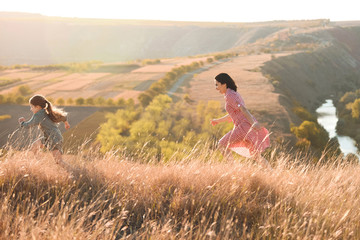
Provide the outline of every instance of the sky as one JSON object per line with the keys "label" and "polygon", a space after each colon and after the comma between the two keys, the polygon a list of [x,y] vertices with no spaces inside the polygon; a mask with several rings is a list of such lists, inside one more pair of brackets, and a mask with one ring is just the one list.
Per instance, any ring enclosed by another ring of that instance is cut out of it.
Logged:
{"label": "sky", "polygon": [[329,19],[335,21],[360,20],[360,15],[357,0],[298,0],[296,1],[290,0],[187,0],[84,0],[3,0],[0,6],[0,12],[18,12],[39,13],[43,15],[52,16],[86,18],[121,19],[167,20],[180,21],[223,22],[257,22],[279,20],[298,20]]}

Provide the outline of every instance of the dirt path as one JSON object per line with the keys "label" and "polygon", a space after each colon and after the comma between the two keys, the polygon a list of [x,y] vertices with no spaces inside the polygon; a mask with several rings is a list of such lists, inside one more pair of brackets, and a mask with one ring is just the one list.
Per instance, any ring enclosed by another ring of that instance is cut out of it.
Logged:
{"label": "dirt path", "polygon": [[185,74],[178,79],[178,80],[168,92],[168,95],[174,95],[178,90],[183,85],[185,81],[191,79],[194,75],[208,70],[216,65],[217,65],[225,62],[229,60],[228,59],[222,60],[221,60],[208,65],[193,71]]}

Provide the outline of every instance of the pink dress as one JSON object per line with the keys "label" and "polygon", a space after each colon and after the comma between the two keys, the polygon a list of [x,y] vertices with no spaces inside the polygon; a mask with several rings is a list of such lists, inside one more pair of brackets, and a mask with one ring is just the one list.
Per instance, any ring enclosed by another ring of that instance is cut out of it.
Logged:
{"label": "pink dress", "polygon": [[[224,97],[226,102],[225,107],[226,110],[230,116],[234,125],[233,130],[229,132],[225,135],[219,140],[219,145],[229,149],[245,157],[251,157],[258,152],[260,153],[270,146],[269,132],[266,128],[262,127],[261,129],[257,130],[252,129],[250,123],[245,116],[241,111],[239,107],[241,106],[245,106],[244,102],[240,94],[228,88],[226,92]],[[255,118],[251,116],[255,122],[257,122]]]}

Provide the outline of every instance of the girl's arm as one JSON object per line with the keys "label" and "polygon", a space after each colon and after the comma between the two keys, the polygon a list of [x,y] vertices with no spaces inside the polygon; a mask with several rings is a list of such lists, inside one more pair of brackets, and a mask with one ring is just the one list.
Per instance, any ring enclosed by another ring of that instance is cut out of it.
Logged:
{"label": "girl's arm", "polygon": [[28,128],[34,126],[41,124],[40,123],[44,118],[39,112],[35,114],[34,114],[29,121],[25,121],[25,118],[21,117],[20,119],[19,117],[19,122],[21,127],[25,127]]}
{"label": "girl's arm", "polygon": [[260,124],[256,121],[254,119],[248,110],[242,105],[239,106],[240,111],[241,111],[252,126],[255,130],[259,130],[261,128]]}
{"label": "girl's arm", "polygon": [[210,123],[214,126],[215,125],[222,122],[227,122],[231,120],[231,118],[229,114],[226,115],[220,118],[216,119],[212,119]]}
{"label": "girl's arm", "polygon": [[68,121],[64,121],[65,129],[69,129],[70,127],[70,123],[69,125]]}

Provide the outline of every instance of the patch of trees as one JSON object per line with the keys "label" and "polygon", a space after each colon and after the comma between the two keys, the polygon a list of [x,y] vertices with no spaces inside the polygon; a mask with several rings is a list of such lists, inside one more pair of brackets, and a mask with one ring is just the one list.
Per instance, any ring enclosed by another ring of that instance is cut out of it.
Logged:
{"label": "patch of trees", "polygon": [[142,65],[152,65],[161,63],[161,60],[159,59],[145,59],[143,60],[142,61]]}
{"label": "patch of trees", "polygon": [[75,62],[60,64],[41,65],[15,64],[17,65],[7,66],[0,66],[0,70],[15,69],[24,69],[22,68],[30,69],[36,71],[59,71],[80,72],[85,72],[97,69],[102,63],[101,61],[88,61],[84,62]]}
{"label": "patch of trees", "polygon": [[2,87],[18,82],[22,81],[21,80],[21,78],[12,79],[6,78],[0,78],[0,87]]}
{"label": "patch of trees", "polygon": [[194,62],[189,65],[181,65],[183,66],[173,68],[170,72],[167,72],[165,76],[151,85],[150,88],[139,95],[138,98],[142,106],[145,107],[158,95],[166,93],[180,77],[186,73],[193,71],[203,66],[205,64],[201,61],[199,62]]}
{"label": "patch of trees", "polygon": [[[312,115],[312,114],[299,104],[295,102],[295,106],[292,111],[303,121],[299,126],[291,126],[291,132],[296,136],[298,140],[296,146],[300,148],[307,149],[310,147],[320,150],[322,150],[329,146],[329,135],[327,131],[317,122],[316,117]],[[333,144],[337,149],[339,144]]]}
{"label": "patch of trees", "polygon": [[[126,100],[122,98],[115,100],[111,98],[106,99],[102,97],[91,98],[87,98],[79,97],[74,99],[70,98],[65,99],[60,97],[61,98],[57,98],[47,97],[48,100],[55,105],[62,106],[68,105],[71,106],[98,106],[105,107],[107,106],[112,107],[116,106],[121,107],[129,105],[132,106],[136,104],[132,98]],[[4,95],[0,94],[0,104],[28,104],[30,98],[34,92],[30,88],[28,85],[21,85],[16,89],[12,92]]]}
{"label": "patch of trees", "polygon": [[[119,149],[126,150],[126,153],[132,156],[140,156],[145,161],[153,159],[161,160],[165,161],[184,158],[194,151],[199,151],[205,145],[212,145],[217,141],[228,131],[234,126],[230,123],[222,124],[213,127],[210,123],[210,119],[224,115],[223,109],[220,102],[210,101],[207,103],[200,102],[196,107],[192,107],[184,101],[174,103],[169,96],[160,94],[154,97],[146,107],[138,106],[139,107],[129,106],[107,115],[107,122],[101,125],[97,140],[101,145],[101,151],[105,153],[111,150],[115,151]],[[198,146],[195,150],[194,146]]]}
{"label": "patch of trees", "polygon": [[360,89],[357,90],[346,92],[340,99],[339,101],[335,103],[339,120],[337,124],[337,132],[340,134],[352,137],[356,142],[359,147],[360,141]]}

